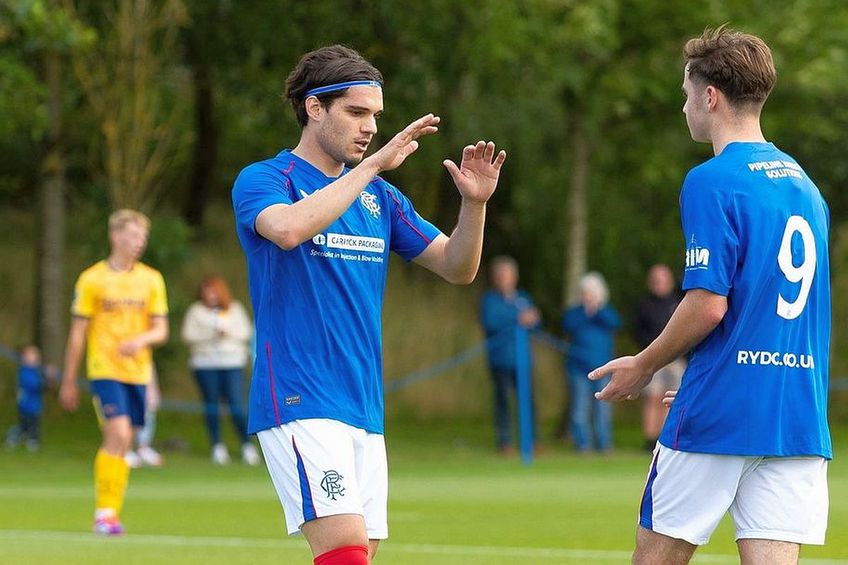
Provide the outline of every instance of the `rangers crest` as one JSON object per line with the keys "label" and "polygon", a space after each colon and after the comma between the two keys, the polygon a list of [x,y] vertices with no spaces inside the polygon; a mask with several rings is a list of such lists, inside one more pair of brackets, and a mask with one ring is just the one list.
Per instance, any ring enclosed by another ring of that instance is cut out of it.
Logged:
{"label": "rangers crest", "polygon": [[360,194],[360,202],[365,209],[370,213],[373,218],[379,219],[381,211],[376,195],[370,193],[363,190]]}

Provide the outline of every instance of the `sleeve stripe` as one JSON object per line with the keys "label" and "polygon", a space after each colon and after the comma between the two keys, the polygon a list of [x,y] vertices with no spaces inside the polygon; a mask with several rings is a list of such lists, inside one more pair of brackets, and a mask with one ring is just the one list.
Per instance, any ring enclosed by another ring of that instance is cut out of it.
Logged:
{"label": "sleeve stripe", "polygon": [[396,206],[399,215],[402,220],[418,235],[429,245],[433,241],[428,238],[410,222],[408,218],[404,215],[402,210],[400,206],[400,203],[391,190],[385,191],[390,195]]}

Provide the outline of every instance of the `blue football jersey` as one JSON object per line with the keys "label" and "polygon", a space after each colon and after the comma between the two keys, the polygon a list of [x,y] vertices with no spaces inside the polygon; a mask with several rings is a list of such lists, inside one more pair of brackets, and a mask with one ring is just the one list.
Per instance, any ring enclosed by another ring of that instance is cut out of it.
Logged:
{"label": "blue football jersey", "polygon": [[375,433],[383,433],[383,393],[381,335],[381,312],[390,250],[411,261],[441,232],[417,214],[409,200],[395,187],[376,176],[340,218],[322,232],[288,252],[256,233],[255,220],[261,211],[274,204],[294,204],[334,181],[309,163],[286,150],[275,157],[246,167],[236,179],[232,195],[238,236],[246,256],[250,291],[256,326],[256,356],[250,388],[249,431],[253,433],[297,419],[330,418]]}
{"label": "blue football jersey", "polygon": [[728,297],[728,310],[722,322],[695,348],[660,438],[662,444],[683,451],[751,456],[832,456],[827,410],[831,313],[828,249],[829,210],[818,189],[795,160],[769,143],[731,143],[717,156],[689,171],[679,197],[686,250],[683,290],[702,289]]}

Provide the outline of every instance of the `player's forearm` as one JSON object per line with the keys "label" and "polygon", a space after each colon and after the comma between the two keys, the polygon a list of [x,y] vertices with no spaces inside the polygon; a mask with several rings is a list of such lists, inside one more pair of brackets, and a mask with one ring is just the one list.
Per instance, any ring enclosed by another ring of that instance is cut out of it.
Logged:
{"label": "player's forearm", "polygon": [[82,357],[84,346],[84,340],[77,337],[78,336],[71,335],[66,346],[64,367],[61,379],[61,384],[75,384]]}
{"label": "player's forearm", "polygon": [[710,334],[722,320],[727,309],[727,298],[702,290],[694,290],[688,292],[661,333],[650,345],[637,355],[639,362],[651,372],[655,372],[688,352]]}
{"label": "player's forearm", "polygon": [[444,255],[445,268],[442,276],[454,284],[470,284],[476,276],[480,264],[482,249],[486,209],[486,203],[470,202],[464,200],[461,206],[457,226],[445,244]]}
{"label": "player's forearm", "polygon": [[380,172],[378,167],[367,159],[345,175],[323,188],[291,205],[278,207],[268,211],[269,218],[258,218],[257,227],[259,233],[285,250],[291,250],[324,230],[347,210],[365,187]]}
{"label": "player's forearm", "polygon": [[146,346],[151,347],[164,344],[169,339],[169,325],[165,318],[159,318],[148,331],[138,336],[139,340]]}

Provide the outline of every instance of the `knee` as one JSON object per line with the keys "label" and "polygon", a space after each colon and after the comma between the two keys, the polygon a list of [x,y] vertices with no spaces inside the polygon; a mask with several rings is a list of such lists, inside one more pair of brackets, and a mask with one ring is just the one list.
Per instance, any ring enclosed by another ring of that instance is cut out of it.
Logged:
{"label": "knee", "polygon": [[123,456],[130,448],[132,441],[133,434],[130,426],[115,426],[107,428],[104,434],[104,448],[109,452],[115,455]]}

